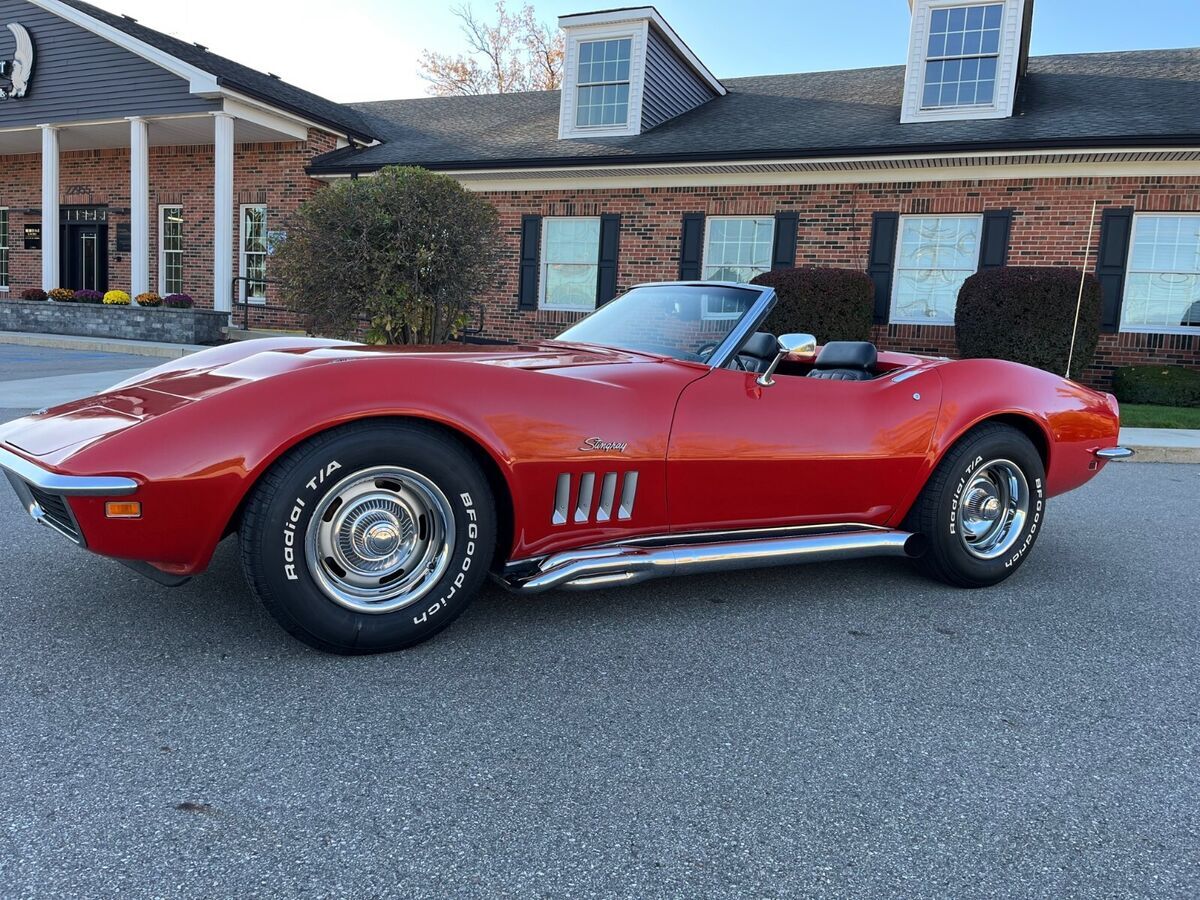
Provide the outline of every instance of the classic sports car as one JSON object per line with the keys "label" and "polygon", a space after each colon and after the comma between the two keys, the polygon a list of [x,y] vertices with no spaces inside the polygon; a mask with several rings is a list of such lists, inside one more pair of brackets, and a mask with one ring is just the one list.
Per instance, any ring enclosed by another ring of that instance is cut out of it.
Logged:
{"label": "classic sports car", "polygon": [[999,360],[951,360],[877,351],[870,343],[830,342],[818,351],[814,337],[760,332],[777,299],[772,289],[742,284],[668,283],[639,286],[547,342],[524,346],[380,348],[319,339],[279,338],[222,346],[162,366],[96,395],[0,427],[0,463],[32,517],[95,553],[113,557],[162,583],[177,584],[205,570],[219,541],[236,531],[249,585],[284,629],[316,648],[340,653],[387,652],[427,639],[459,616],[490,573],[516,592],[609,587],[669,575],[875,556],[906,556],[932,577],[967,588],[996,584],[1022,565],[1043,526],[1047,499],[1086,483],[1108,460],[1130,454],[1117,446],[1119,415],[1115,398],[1042,371]]}

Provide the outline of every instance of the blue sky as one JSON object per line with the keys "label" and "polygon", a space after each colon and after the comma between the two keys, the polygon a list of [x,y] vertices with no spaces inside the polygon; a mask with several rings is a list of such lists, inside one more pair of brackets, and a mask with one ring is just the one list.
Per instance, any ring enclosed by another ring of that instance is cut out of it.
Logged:
{"label": "blue sky", "polygon": [[[423,48],[452,51],[461,48],[461,34],[445,0],[340,0],[334,4],[301,0],[91,0],[114,11],[133,15],[145,24],[207,46],[244,63],[279,74],[286,79],[337,101],[385,99],[425,95],[425,85],[417,76],[415,60]],[[834,3],[797,0],[655,0],[658,9],[718,77],[861,67],[902,63],[906,52],[909,15],[906,0],[843,0]],[[1200,0],[1036,0],[1032,48],[1035,55],[1072,52],[1200,46]],[[561,14],[632,5],[636,0],[541,0],[534,5],[541,19],[551,23]],[[473,0],[476,10],[490,9],[492,0]]]}

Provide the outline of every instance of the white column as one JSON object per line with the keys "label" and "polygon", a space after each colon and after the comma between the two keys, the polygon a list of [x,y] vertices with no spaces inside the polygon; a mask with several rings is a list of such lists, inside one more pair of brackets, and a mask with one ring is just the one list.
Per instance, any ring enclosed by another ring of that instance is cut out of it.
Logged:
{"label": "white column", "polygon": [[130,117],[130,197],[131,219],[131,295],[135,297],[150,290],[150,273],[149,150],[148,124],[144,118]]}
{"label": "white column", "polygon": [[59,134],[57,126],[42,125],[42,231],[42,287],[47,291],[60,287],[60,215]]}
{"label": "white column", "polygon": [[232,311],[233,201],[234,179],[234,120],[228,113],[214,113],[215,127],[214,166],[214,205],[213,270],[214,308],[221,311]]}

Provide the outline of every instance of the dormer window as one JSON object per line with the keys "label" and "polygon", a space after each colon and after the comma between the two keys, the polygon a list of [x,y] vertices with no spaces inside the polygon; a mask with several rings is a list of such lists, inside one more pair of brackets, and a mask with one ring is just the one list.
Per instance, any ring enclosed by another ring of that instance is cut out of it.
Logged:
{"label": "dormer window", "polygon": [[932,10],[921,108],[942,108],[993,104],[994,100],[1003,8],[1003,3],[985,5],[949,7]]}
{"label": "dormer window", "polygon": [[577,82],[576,127],[628,125],[632,38],[608,40],[582,41],[578,44],[579,60]]}
{"label": "dormer window", "polygon": [[635,7],[559,17],[565,36],[564,75],[560,100],[559,139],[590,139],[639,135],[726,92],[723,86],[704,66],[653,7]]}
{"label": "dormer window", "polygon": [[1033,0],[996,0],[968,3],[958,0],[911,0],[912,27],[901,118],[901,123],[1009,117],[1012,112],[1021,60],[1024,33],[1028,29]]}

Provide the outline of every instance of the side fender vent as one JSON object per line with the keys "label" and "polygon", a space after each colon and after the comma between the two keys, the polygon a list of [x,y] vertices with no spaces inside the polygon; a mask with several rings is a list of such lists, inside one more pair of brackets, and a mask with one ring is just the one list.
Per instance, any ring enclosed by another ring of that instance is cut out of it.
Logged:
{"label": "side fender vent", "polygon": [[[570,522],[575,524],[604,523],[614,520],[627,521],[632,519],[637,492],[639,472],[634,471],[623,473],[609,472],[601,474],[590,472],[582,473],[576,481],[570,473],[562,473],[557,476],[552,524],[556,526],[566,525]],[[597,478],[601,482],[597,491]]]}

